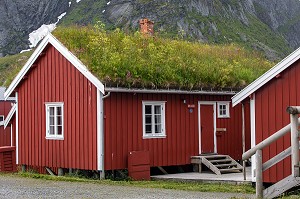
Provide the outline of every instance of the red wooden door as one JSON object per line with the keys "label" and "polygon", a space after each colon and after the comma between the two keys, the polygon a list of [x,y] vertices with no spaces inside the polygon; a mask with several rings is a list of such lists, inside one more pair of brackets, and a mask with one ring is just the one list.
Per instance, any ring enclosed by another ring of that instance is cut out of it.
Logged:
{"label": "red wooden door", "polygon": [[201,142],[201,153],[214,153],[214,106],[209,104],[201,104],[200,107],[200,114]]}

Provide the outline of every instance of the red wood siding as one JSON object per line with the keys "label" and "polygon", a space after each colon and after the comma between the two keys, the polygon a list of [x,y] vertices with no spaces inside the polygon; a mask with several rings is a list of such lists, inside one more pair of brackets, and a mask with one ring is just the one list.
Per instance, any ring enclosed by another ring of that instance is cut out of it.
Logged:
{"label": "red wood siding", "polygon": [[[283,127],[290,123],[289,114],[285,111],[288,106],[300,106],[300,84],[295,75],[300,73],[300,62],[298,61],[281,73],[280,78],[275,78],[258,90],[255,94],[255,101],[256,141],[258,143],[265,139]],[[279,163],[268,170],[264,172],[263,180],[266,182],[276,182],[291,174],[291,169],[290,156],[283,161]],[[289,134],[263,150],[263,163],[290,146],[290,134]]]}
{"label": "red wood siding", "polygon": [[[186,95],[174,94],[146,94],[124,93],[111,93],[110,97],[104,99],[104,105],[105,149],[105,170],[120,169],[127,168],[127,160],[129,151],[143,151],[145,150],[150,152],[150,166],[166,166],[190,164],[190,156],[198,154],[199,150],[198,107],[198,101],[230,101],[231,96]],[[217,119],[217,128],[226,128],[227,130],[219,141],[221,146],[218,150],[222,153],[231,155],[236,159],[240,159],[242,154],[241,113],[241,104],[234,108],[230,108],[230,118],[224,119]],[[149,101],[166,101],[166,138],[157,138],[143,139],[142,124],[142,100]],[[248,128],[246,132],[248,138],[250,138],[249,121],[246,121]],[[192,113],[189,112],[188,105],[196,105]],[[185,98],[186,104],[182,103]],[[250,139],[247,145],[249,148]],[[249,120],[249,115],[245,118]]]}
{"label": "red wood siding", "polygon": [[[240,104],[234,107],[232,107],[230,103],[230,118],[218,118],[217,121],[217,128],[226,128],[226,129],[225,133],[224,131],[217,132],[217,149],[218,153],[223,154],[230,154],[233,158],[237,160],[241,160],[242,146],[242,107]],[[250,106],[249,102],[245,102],[247,103],[244,103],[245,121],[245,129],[246,151],[250,148],[251,144],[250,129]]]}
{"label": "red wood siding", "polygon": [[[4,130],[4,126],[0,126],[0,147],[3,146],[10,146],[11,144],[11,128],[9,124]],[[5,119],[10,110],[12,106],[12,102],[6,101],[0,101],[0,115],[4,115],[4,119]]]}
{"label": "red wood siding", "polygon": [[[95,86],[91,83],[56,50],[53,46],[49,45],[45,51],[45,55],[40,57],[36,62],[18,88],[18,94],[19,146],[18,150],[19,154],[19,164],[29,165],[35,167],[46,166],[51,167],[72,168],[92,170],[97,170],[97,141],[96,108],[97,92]],[[50,140],[45,138],[46,134],[46,123],[45,102],[64,102],[64,140]]]}

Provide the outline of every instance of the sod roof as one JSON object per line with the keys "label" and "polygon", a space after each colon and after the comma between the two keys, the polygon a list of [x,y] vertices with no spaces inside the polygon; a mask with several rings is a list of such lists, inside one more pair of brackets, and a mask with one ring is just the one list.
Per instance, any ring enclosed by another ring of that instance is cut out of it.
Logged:
{"label": "sod roof", "polygon": [[168,89],[172,88],[188,90],[194,90],[206,88],[217,90],[228,88],[237,90],[246,86],[274,65],[256,52],[248,51],[237,45],[211,45],[174,39],[162,38],[158,36],[152,37],[144,36],[137,32],[133,34],[127,34],[119,30],[108,32],[96,27],[59,27],[52,34],[87,66],[90,71],[101,81],[108,86],[116,86],[128,88],[133,88]]}

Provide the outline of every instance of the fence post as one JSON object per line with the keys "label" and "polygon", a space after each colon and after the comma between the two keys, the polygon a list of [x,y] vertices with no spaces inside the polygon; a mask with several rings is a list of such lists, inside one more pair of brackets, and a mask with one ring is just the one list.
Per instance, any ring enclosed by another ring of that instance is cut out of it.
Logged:
{"label": "fence post", "polygon": [[298,128],[299,124],[298,119],[298,115],[300,112],[300,106],[291,106],[287,108],[287,112],[290,114],[291,130],[291,162],[292,176],[297,177],[299,177],[299,143],[298,136],[299,138],[298,132]]}
{"label": "fence post", "polygon": [[292,161],[291,159],[292,165],[291,163],[292,169],[292,174],[294,177],[298,177],[299,175],[299,149],[298,132],[298,114],[290,114],[291,126],[291,151]]}
{"label": "fence post", "polygon": [[263,173],[262,168],[262,150],[257,150],[256,153],[256,174],[255,172],[256,178],[256,198],[263,198],[263,180],[262,171]]}

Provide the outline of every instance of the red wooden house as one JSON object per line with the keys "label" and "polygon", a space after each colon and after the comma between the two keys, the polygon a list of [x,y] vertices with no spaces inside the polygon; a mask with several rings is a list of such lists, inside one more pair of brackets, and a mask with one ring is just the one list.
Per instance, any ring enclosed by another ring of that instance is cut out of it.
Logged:
{"label": "red wooden house", "polygon": [[[248,86],[233,97],[232,100],[233,106],[238,106],[240,103],[250,101],[251,127],[251,147],[253,147],[276,132],[290,123],[290,117],[286,110],[288,106],[300,106],[300,84],[297,80],[297,75],[300,71],[300,48],[292,53]],[[278,181],[291,174],[291,163],[290,156],[283,161],[278,163],[263,173],[263,181],[273,183]],[[263,150],[263,162],[267,161],[287,148],[291,145],[290,134],[288,134],[278,140]],[[253,175],[253,181],[255,181],[255,177]],[[252,169],[256,169],[253,166]]]}
{"label": "red wooden house", "polygon": [[5,87],[0,87],[0,147],[5,146],[11,146],[13,145],[11,137],[12,135],[11,125],[6,128],[3,126],[5,126],[4,122],[7,117],[8,116],[14,102],[14,98],[10,98],[6,101],[5,102],[4,97]]}
{"label": "red wooden house", "polygon": [[[127,162],[129,151],[150,151],[150,166],[166,166],[190,164],[190,157],[203,153],[218,153],[231,155],[235,159],[241,159],[242,151],[242,124],[241,115],[242,105],[232,107],[230,101],[235,92],[221,91],[194,91],[170,90],[131,89],[116,87],[106,87],[67,49],[52,35],[47,35],[5,92],[5,97],[15,96],[17,104],[14,117],[6,123],[16,123],[15,136],[16,136],[17,164],[39,167],[74,168],[78,169],[103,171],[127,168]],[[250,140],[250,117],[246,114],[246,140]],[[249,109],[249,104],[245,104],[246,113]],[[251,142],[246,142],[248,149]]]}

